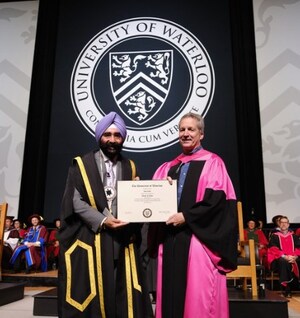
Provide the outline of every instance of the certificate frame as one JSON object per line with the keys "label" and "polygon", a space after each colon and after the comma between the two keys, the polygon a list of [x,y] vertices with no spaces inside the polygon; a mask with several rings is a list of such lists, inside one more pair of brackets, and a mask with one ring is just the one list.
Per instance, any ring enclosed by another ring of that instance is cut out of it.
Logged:
{"label": "certificate frame", "polygon": [[117,209],[118,219],[127,222],[135,223],[154,222],[166,222],[169,217],[177,212],[177,180],[173,180],[171,185],[168,180],[141,180],[135,181],[123,180],[117,182]]}

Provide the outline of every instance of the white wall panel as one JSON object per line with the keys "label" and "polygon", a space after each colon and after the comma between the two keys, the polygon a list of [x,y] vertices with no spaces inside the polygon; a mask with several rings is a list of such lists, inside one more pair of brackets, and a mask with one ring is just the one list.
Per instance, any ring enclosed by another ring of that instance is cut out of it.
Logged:
{"label": "white wall panel", "polygon": [[24,1],[18,2],[0,3],[0,41],[1,45],[0,54],[0,201],[6,201],[9,205],[8,215],[18,217],[18,208],[23,156],[28,107],[34,48],[35,41],[38,6],[38,1]]}
{"label": "white wall panel", "polygon": [[300,0],[289,1],[253,0],[255,27],[258,76],[262,136],[263,150],[264,173],[266,196],[267,218],[269,223],[275,214],[283,214],[288,216],[291,222],[300,223],[300,217],[300,43],[299,39],[300,21]]}

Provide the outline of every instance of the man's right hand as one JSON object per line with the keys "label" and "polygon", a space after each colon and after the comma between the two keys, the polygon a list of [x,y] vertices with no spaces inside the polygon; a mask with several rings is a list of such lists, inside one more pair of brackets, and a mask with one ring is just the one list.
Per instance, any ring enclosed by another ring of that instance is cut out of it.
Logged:
{"label": "man's right hand", "polygon": [[126,222],[125,222],[115,218],[115,217],[111,215],[112,216],[107,217],[107,218],[104,223],[105,227],[108,228],[113,229],[117,229],[122,227],[130,223]]}

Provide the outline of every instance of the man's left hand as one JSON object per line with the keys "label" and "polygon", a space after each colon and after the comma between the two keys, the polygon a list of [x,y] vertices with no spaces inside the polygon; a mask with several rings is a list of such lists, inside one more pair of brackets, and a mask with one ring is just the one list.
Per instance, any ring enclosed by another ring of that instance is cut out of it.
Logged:
{"label": "man's left hand", "polygon": [[166,222],[167,225],[169,225],[173,224],[173,226],[179,226],[185,223],[185,219],[182,212],[179,212],[175,214],[171,216],[170,216]]}

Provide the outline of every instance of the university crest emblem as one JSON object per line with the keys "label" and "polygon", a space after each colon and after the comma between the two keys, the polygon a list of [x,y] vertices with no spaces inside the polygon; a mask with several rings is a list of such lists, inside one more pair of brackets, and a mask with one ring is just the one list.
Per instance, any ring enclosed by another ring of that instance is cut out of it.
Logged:
{"label": "university crest emblem", "polygon": [[169,92],[170,85],[172,78],[172,51],[164,51],[146,52],[116,52],[110,53],[110,79],[114,98],[116,103],[125,116],[137,125],[141,126],[155,116],[163,106]]}
{"label": "university crest emblem", "polygon": [[182,115],[191,111],[205,116],[210,107],[214,92],[215,80],[213,66],[209,56],[203,45],[196,36],[183,27],[171,21],[153,17],[140,17],[120,21],[102,30],[91,39],[81,51],[74,66],[71,81],[71,98],[76,115],[84,127],[93,135],[97,123],[103,116],[111,111],[115,111],[121,114],[125,121],[127,128],[127,136],[123,147],[124,151],[139,152],[154,151],[168,147],[178,142],[178,122]]}

